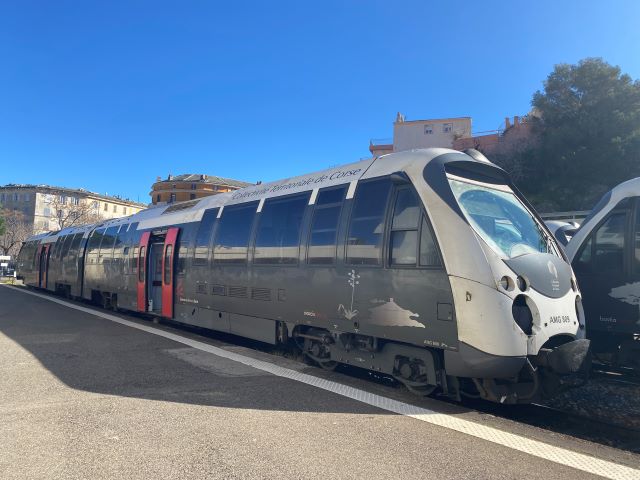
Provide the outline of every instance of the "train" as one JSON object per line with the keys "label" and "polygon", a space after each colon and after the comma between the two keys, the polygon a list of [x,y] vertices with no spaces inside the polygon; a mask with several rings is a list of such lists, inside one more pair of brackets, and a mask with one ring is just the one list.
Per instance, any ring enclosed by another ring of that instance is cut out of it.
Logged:
{"label": "train", "polygon": [[588,336],[592,343],[594,356],[604,363],[640,370],[640,202],[640,178],[635,178],[620,184],[605,194],[595,206],[565,248],[584,295],[584,308],[588,323]]}
{"label": "train", "polygon": [[439,148],[394,153],[317,172],[190,201],[155,206],[131,216],[34,236],[23,244],[18,261],[18,273],[27,286],[120,309],[231,334],[299,351],[319,366],[330,370],[343,363],[392,377],[416,394],[480,398],[504,404],[528,403],[551,397],[583,376],[590,363],[590,342],[586,337],[582,295],[567,257],[538,214],[513,184],[507,173],[475,150],[458,151]]}

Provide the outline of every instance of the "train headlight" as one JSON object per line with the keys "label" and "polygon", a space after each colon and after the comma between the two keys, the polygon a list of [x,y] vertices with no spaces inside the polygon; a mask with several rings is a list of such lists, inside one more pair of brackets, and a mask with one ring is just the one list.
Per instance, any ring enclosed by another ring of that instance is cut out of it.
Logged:
{"label": "train headlight", "polygon": [[528,287],[528,283],[524,277],[520,276],[518,276],[516,280],[517,285],[521,292],[522,291],[526,291]]}
{"label": "train headlight", "polygon": [[500,285],[503,289],[507,291],[511,291],[514,287],[514,282],[510,277],[505,275],[500,280]]}
{"label": "train headlight", "polygon": [[515,299],[512,306],[512,314],[515,322],[525,334],[530,335],[532,334],[533,318],[533,314],[527,303],[527,297],[524,295],[518,295]]}

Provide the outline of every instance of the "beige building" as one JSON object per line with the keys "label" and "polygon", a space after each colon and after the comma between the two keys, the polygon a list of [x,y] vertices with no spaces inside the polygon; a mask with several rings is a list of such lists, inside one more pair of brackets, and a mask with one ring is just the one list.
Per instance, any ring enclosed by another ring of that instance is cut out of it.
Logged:
{"label": "beige building", "polygon": [[153,185],[150,193],[153,204],[164,204],[197,199],[208,196],[231,191],[239,189],[254,184],[241,181],[214,176],[199,174],[183,174],[181,175],[169,175],[165,180],[158,176],[156,181]]}
{"label": "beige building", "polygon": [[453,148],[454,140],[471,137],[472,127],[471,117],[462,117],[420,120],[406,120],[404,115],[398,113],[394,123],[393,138],[388,140],[371,140],[369,149],[374,157],[389,153],[421,148],[431,148],[435,147],[448,148]]}
{"label": "beige building", "polygon": [[39,185],[8,184],[0,187],[0,208],[21,212],[25,221],[33,226],[33,233],[58,230],[68,226],[96,222],[102,220],[130,215],[145,209],[146,205],[115,196],[102,195],[82,189],[76,189]]}

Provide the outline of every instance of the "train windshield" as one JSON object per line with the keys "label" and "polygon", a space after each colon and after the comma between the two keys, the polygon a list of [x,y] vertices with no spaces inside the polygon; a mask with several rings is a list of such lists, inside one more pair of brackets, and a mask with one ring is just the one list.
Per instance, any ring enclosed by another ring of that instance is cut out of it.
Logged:
{"label": "train windshield", "polygon": [[449,176],[448,180],[456,199],[469,223],[485,242],[502,257],[511,258],[530,253],[553,253],[557,255],[551,241],[529,211],[509,188],[505,185],[492,185],[481,183],[477,183]]}

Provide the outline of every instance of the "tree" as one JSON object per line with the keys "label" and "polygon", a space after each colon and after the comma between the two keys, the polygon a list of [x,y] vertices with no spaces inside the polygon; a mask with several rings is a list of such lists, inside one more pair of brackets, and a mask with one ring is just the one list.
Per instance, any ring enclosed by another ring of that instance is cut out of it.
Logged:
{"label": "tree", "polygon": [[522,168],[521,188],[539,209],[554,209],[567,210],[591,208],[602,194],[620,182],[640,175],[640,82],[632,80],[630,76],[621,73],[620,67],[609,65],[601,59],[590,58],[581,61],[576,65],[561,64],[556,66],[544,83],[544,91],[538,91],[533,95],[532,105],[540,115],[534,126],[539,138],[537,145],[520,153],[516,161]]}
{"label": "tree", "polygon": [[20,249],[22,242],[28,238],[33,232],[32,225],[26,221],[22,212],[15,210],[9,210],[5,209],[0,214],[0,218],[3,218],[4,231],[0,230],[0,254],[7,255],[16,256]]}
{"label": "tree", "polygon": [[101,222],[102,218],[101,214],[93,204],[76,197],[67,199],[65,196],[53,195],[49,202],[49,206],[55,216],[54,220],[57,224],[59,230],[73,226],[82,225]]}

